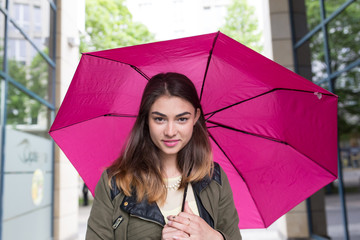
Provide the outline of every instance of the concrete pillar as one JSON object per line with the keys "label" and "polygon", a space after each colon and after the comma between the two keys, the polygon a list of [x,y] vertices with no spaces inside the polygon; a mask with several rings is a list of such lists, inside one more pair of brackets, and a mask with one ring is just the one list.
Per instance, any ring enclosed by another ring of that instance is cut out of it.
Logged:
{"label": "concrete pillar", "polygon": [[[84,28],[84,20],[85,5],[84,0],[77,1],[67,0],[59,0],[57,3],[57,28],[56,35],[57,39],[56,54],[56,108],[58,110],[65,95],[79,61],[79,48],[80,30]],[[63,240],[78,239],[78,214],[79,178],[78,174],[61,150],[56,145],[55,154],[55,165],[54,210],[54,240]]]}

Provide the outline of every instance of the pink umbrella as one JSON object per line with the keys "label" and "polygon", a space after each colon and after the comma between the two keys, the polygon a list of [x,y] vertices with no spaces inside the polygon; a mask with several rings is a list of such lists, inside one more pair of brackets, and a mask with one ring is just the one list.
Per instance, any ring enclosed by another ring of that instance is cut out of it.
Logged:
{"label": "pink umbrella", "polygon": [[142,92],[149,78],[161,72],[178,72],[186,75],[194,82],[199,94],[208,126],[215,161],[219,163],[227,174],[234,194],[234,198],[240,221],[239,228],[264,228],[321,188],[337,178],[337,97],[333,94],[266,58],[219,32],[204,35],[83,54],[69,89],[49,133],[72,163],[93,193],[102,171],[118,157],[122,146],[135,120]]}

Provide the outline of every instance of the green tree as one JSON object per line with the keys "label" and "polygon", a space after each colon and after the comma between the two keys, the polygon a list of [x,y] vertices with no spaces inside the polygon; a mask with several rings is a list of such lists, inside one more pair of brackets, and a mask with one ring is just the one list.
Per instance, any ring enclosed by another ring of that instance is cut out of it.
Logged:
{"label": "green tree", "polygon": [[[48,65],[40,54],[38,53],[32,60],[29,66],[26,65],[13,59],[8,60],[9,75],[15,80],[31,91],[35,92],[36,94],[45,99],[47,98],[49,89],[48,88]],[[45,111],[46,107],[36,100],[30,97],[11,84],[9,84],[8,92],[7,113],[7,123],[12,125],[21,124],[36,124],[40,113]],[[46,48],[43,52],[47,54],[48,50]]]}
{"label": "green tree", "polygon": [[254,7],[248,5],[246,0],[232,0],[232,3],[228,7],[227,11],[226,22],[224,26],[220,30],[225,34],[229,36],[250,48],[258,52],[262,52],[263,48],[261,41],[261,33],[258,29],[258,21],[256,17]]}
{"label": "green tree", "polygon": [[[29,72],[29,78],[27,86],[30,90],[38,94],[41,98],[47,99],[49,94],[48,95],[49,89],[49,67],[47,63],[39,53],[31,61]],[[29,112],[31,119],[31,123],[36,124],[38,119],[39,113],[45,111],[46,107],[35,99],[30,99],[29,104]],[[46,55],[49,52],[47,48],[43,51]]]}
{"label": "green tree", "polygon": [[[26,95],[17,88],[9,84],[8,92],[7,107],[7,124],[13,124],[11,125],[21,124],[25,124],[26,122],[27,115],[25,107],[26,102]],[[14,60],[10,59],[8,61],[9,75],[23,85],[26,84],[26,67],[22,64]]]}
{"label": "green tree", "polygon": [[82,36],[80,50],[82,52],[92,51],[119,47],[139,44],[153,41],[154,37],[143,24],[139,23],[133,21],[132,16],[128,9],[125,5],[123,0],[86,0],[86,13],[85,28],[86,34]]}

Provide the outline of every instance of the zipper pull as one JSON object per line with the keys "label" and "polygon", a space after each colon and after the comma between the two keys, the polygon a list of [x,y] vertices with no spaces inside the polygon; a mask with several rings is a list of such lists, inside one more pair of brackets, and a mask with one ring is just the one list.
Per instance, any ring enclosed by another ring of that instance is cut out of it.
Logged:
{"label": "zipper pull", "polygon": [[119,225],[120,225],[123,220],[123,217],[121,216],[117,218],[114,222],[112,226],[112,227],[115,231]]}

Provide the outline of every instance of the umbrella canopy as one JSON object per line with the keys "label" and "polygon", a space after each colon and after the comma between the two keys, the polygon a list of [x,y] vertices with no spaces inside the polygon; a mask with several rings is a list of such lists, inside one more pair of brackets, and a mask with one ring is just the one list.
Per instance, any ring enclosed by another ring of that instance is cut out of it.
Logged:
{"label": "umbrella canopy", "polygon": [[102,171],[117,158],[135,120],[143,90],[149,78],[161,72],[177,72],[188,76],[194,83],[198,92],[206,119],[215,161],[219,163],[227,174],[233,191],[235,204],[239,214],[239,228],[264,228],[321,188],[337,178],[337,97],[331,93],[250,49],[221,33],[210,34],[83,54],[70,86],[50,131],[51,136],[69,159],[93,193]]}

